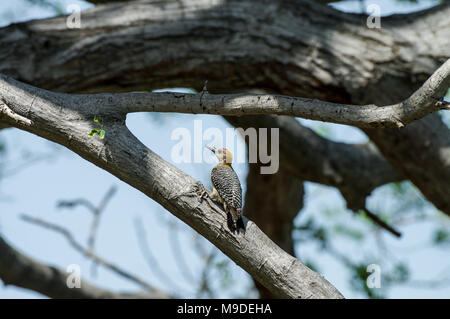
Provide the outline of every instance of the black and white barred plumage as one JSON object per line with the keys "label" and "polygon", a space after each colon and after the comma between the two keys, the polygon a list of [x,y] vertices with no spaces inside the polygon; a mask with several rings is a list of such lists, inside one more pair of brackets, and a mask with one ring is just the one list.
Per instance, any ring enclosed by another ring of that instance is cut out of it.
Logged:
{"label": "black and white barred plumage", "polygon": [[215,190],[219,196],[218,200],[222,203],[227,214],[231,214],[231,220],[229,224],[232,229],[244,228],[241,214],[242,206],[242,191],[239,179],[236,173],[230,165],[224,164],[220,164],[212,169],[211,176],[212,185],[214,186],[213,194]]}
{"label": "black and white barred plumage", "polygon": [[228,207],[236,209],[242,209],[242,191],[241,187],[240,182],[237,175],[231,166],[225,165],[218,165],[212,169],[211,176],[211,180],[214,187],[225,202]]}

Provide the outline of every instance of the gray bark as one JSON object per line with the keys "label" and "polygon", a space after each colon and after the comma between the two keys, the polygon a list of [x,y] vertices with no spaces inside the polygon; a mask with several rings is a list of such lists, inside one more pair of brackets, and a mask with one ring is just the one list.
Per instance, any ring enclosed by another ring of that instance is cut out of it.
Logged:
{"label": "gray bark", "polygon": [[[304,194],[303,181],[290,170],[284,161],[282,154],[281,159],[280,167],[277,173],[268,175],[264,175],[260,174],[260,169],[261,163],[249,164],[249,169],[246,181],[247,189],[245,195],[245,205],[243,209],[245,215],[257,224],[262,230],[267,235],[282,249],[295,257],[294,242],[292,235],[294,218],[296,217],[303,206],[303,198]],[[267,128],[270,140],[270,128],[275,127],[279,127],[268,121],[258,121],[258,117],[251,116],[237,117],[228,117],[226,119],[230,124],[247,129],[250,122],[253,126],[258,123],[254,128]],[[265,299],[270,298],[276,298],[276,296],[255,280],[255,285],[259,292],[261,298]],[[264,120],[265,116],[259,116],[260,120]]]}
{"label": "gray bark", "polygon": [[241,117],[225,117],[233,126],[245,128],[254,127],[280,128],[280,162],[292,174],[304,180],[331,186],[338,188],[347,202],[348,208],[357,211],[365,208],[366,197],[377,187],[391,182],[403,180],[403,176],[391,167],[384,158],[378,152],[372,143],[358,144],[350,144],[334,142],[319,136],[310,129],[303,126],[294,119],[286,116],[245,116]]}
{"label": "gray bark", "polygon": [[450,104],[442,100],[450,84],[450,58],[415,92],[402,102],[392,105],[380,107],[375,105],[367,105],[361,106],[332,103],[316,100],[276,95],[258,94],[210,94],[205,90],[198,94],[187,94],[166,92],[160,93],[128,93],[102,96],[108,100],[108,105],[116,111],[128,113],[135,112],[169,112],[199,114],[210,114],[236,116],[262,114],[283,115],[350,125],[363,128],[386,127],[402,127],[431,113],[443,109],[450,109]]}
{"label": "gray bark", "polygon": [[[382,30],[372,30],[365,27],[366,17],[341,13],[307,1],[188,1],[142,1],[126,4],[113,4],[82,12],[82,30],[68,30],[63,17],[12,25],[0,30],[0,71],[40,87],[69,92],[85,92],[147,90],[166,87],[188,86],[200,89],[207,78],[210,91],[224,93],[256,88],[287,95],[293,95],[347,104],[394,104],[409,97],[440,64],[450,57],[450,4],[418,13],[382,18]],[[257,125],[259,121],[267,121],[281,127],[281,151],[286,160],[284,166],[298,177],[338,187],[352,209],[358,209],[365,205],[365,196],[378,185],[406,178],[412,180],[435,206],[449,214],[449,174],[448,149],[450,133],[437,115],[431,115],[402,129],[364,129],[381,151],[382,155],[371,145],[352,145],[331,142],[318,136],[291,118],[271,116],[243,117]],[[15,126],[27,128],[26,118],[16,117]],[[383,156],[394,165],[389,165]]]}
{"label": "gray bark", "polygon": [[[141,90],[185,86],[201,89],[205,79],[209,80],[210,91],[223,92],[256,88],[284,94],[320,99],[340,103],[389,105],[403,100],[410,96],[441,63],[450,57],[450,5],[446,4],[423,12],[382,18],[382,29],[367,29],[365,16],[347,14],[307,1],[221,1],[190,0],[158,2],[146,1],[100,6],[82,13],[82,29],[66,29],[64,17],[17,24],[0,30],[0,71],[41,87],[70,92]],[[450,172],[446,151],[450,142],[450,132],[435,114],[401,130],[365,130],[373,142],[400,173],[415,183],[426,197],[444,212],[449,213],[449,189],[448,176]],[[428,170],[427,181],[422,184],[424,167]],[[410,154],[422,154],[427,152],[427,156],[415,158]],[[433,141],[433,150],[428,152],[429,141]],[[433,133],[426,127],[434,127]]]}
{"label": "gray bark", "polygon": [[[30,132],[65,146],[85,159],[106,170],[156,201],[173,214],[189,225],[221,250],[275,295],[286,298],[342,298],[341,294],[326,280],[280,248],[263,233],[252,221],[246,220],[246,233],[234,234],[228,230],[224,211],[215,206],[209,199],[201,200],[201,194],[204,189],[200,183],[165,161],[142,144],[125,126],[126,114],[105,106],[102,99],[91,96],[88,100],[76,95],[58,94],[38,89],[1,75],[0,80],[0,93],[3,111],[0,116],[0,121]],[[106,136],[104,140],[87,136],[94,124],[92,120],[95,114],[103,119]]]}
{"label": "gray bark", "polygon": [[185,86],[201,89],[206,78],[212,91],[226,91],[253,88],[270,90],[293,96],[309,97],[338,102],[363,101],[384,105],[403,100],[449,57],[450,33],[448,26],[450,5],[410,15],[400,15],[382,19],[383,29],[367,29],[365,16],[345,14],[321,5],[305,1],[222,1],[187,0],[183,1],[138,1],[96,7],[82,12],[82,29],[67,29],[66,17],[38,20],[17,24],[1,29],[0,72],[40,87],[66,92],[143,90]]}

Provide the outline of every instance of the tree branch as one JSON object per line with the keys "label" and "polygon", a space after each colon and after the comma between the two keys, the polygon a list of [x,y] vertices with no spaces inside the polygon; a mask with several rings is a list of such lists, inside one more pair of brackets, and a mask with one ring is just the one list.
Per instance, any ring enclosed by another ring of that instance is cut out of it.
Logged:
{"label": "tree branch", "polygon": [[[93,108],[91,102],[87,105],[77,95],[58,94],[38,89],[5,77],[0,77],[0,96],[12,111],[31,120],[32,125],[25,125],[3,115],[3,120],[9,124],[65,146],[78,154],[85,159],[106,170],[161,204],[166,209],[189,225],[215,245],[275,295],[287,298],[342,298],[341,294],[325,279],[285,252],[275,244],[252,222],[246,220],[246,233],[235,234],[228,231],[225,212],[209,202],[201,199],[204,188],[200,183],[165,161],[142,144],[125,126],[125,114],[113,111],[107,107],[102,107],[102,102],[97,103],[98,107]],[[104,120],[103,129],[107,132],[104,139],[87,136],[93,127],[94,114]]]}
{"label": "tree branch", "polygon": [[166,294],[158,292],[150,293],[115,293],[95,286],[83,280],[80,288],[68,288],[67,283],[68,273],[52,266],[48,266],[36,261],[13,248],[0,236],[0,278],[5,285],[12,285],[36,291],[51,298],[87,298],[91,299],[106,298],[167,298]]}
{"label": "tree branch", "polygon": [[[209,86],[215,93],[254,88],[295,96],[301,96],[347,104],[368,104],[389,105],[405,99],[429,77],[434,70],[450,56],[447,49],[450,45],[450,3],[419,12],[383,17],[383,29],[370,29],[366,27],[366,16],[343,13],[310,1],[225,1],[186,0],[182,1],[137,1],[97,7],[83,12],[82,29],[66,29],[66,16],[17,24],[0,29],[0,71],[16,78],[40,87],[69,92],[131,91],[146,90],[168,87],[193,87],[200,90],[205,79],[209,79]],[[448,181],[450,173],[447,163],[446,147],[450,141],[450,132],[437,115],[431,115],[400,130],[364,130],[400,174],[412,180],[430,201],[445,213],[450,214],[450,201],[448,195]]]}
{"label": "tree branch", "polygon": [[[393,100],[402,101],[405,92],[426,79],[449,55],[446,49],[449,37],[450,5],[417,13],[383,18],[383,30],[366,28],[366,16],[347,14],[313,2],[296,0],[266,1],[226,1],[184,0],[180,1],[132,1],[96,7],[82,11],[82,29],[67,29],[65,16],[16,24],[0,29],[0,72],[39,87],[68,92],[133,91],[172,87],[193,87],[200,91],[205,78],[209,80],[209,87],[214,91],[246,90],[250,88],[265,89],[293,96],[300,96],[347,103],[351,95],[355,102],[362,97],[381,105],[392,104],[381,92],[389,92]],[[419,31],[412,34],[411,27]]]}
{"label": "tree branch", "polygon": [[73,236],[68,230],[61,226],[56,225],[43,220],[26,215],[22,215],[21,218],[25,221],[45,228],[59,233],[66,238],[66,239],[73,248],[84,256],[91,259],[97,263],[112,271],[120,276],[137,284],[150,293],[155,293],[156,289],[147,283],[143,280],[115,265],[100,257],[93,253],[89,248],[85,249],[82,245],[77,242]]}
{"label": "tree branch", "polygon": [[[418,90],[407,99],[397,104],[381,107],[374,105],[368,105],[362,106],[339,104],[303,98],[262,94],[211,94],[203,91],[199,94],[188,94],[167,92],[159,93],[128,93],[84,95],[78,95],[77,98],[86,103],[102,108],[103,112],[120,113],[145,112],[169,112],[199,114],[212,114],[234,116],[262,114],[285,115],[368,128],[381,127],[402,127],[435,111],[442,109],[448,109],[448,103],[441,101],[450,86],[450,59],[448,59]],[[9,116],[19,121],[27,121],[26,125],[31,125],[30,121],[18,115],[13,116]],[[0,107],[0,112],[10,112],[7,106],[3,103],[3,108]]]}
{"label": "tree branch", "polygon": [[7,124],[3,123],[0,122],[0,130],[7,129],[5,128],[10,128],[11,126]]}
{"label": "tree branch", "polygon": [[[89,253],[94,253],[94,248],[96,240],[98,228],[100,223],[100,218],[106,207],[109,202],[115,194],[117,190],[117,186],[111,186],[109,190],[105,194],[100,202],[97,207],[89,201],[83,198],[76,199],[72,200],[61,200],[57,203],[57,207],[62,208],[73,208],[79,205],[81,205],[88,209],[93,215],[93,220],[92,220],[87,243],[87,249]],[[91,270],[95,270],[94,266]],[[95,263],[92,265],[95,266]]]}
{"label": "tree branch", "polygon": [[357,144],[350,144],[333,142],[318,135],[310,129],[303,126],[293,118],[285,116],[253,116],[231,117],[227,116],[226,120],[236,127],[241,127],[245,129],[249,127],[262,128],[280,128],[280,163],[292,174],[304,180],[318,183],[335,187],[339,190],[347,202],[347,207],[356,212],[366,208],[366,198],[373,190],[379,186],[404,179],[377,151],[373,143]]}
{"label": "tree branch", "polygon": [[253,94],[211,94],[204,92],[197,94],[188,94],[167,92],[161,93],[133,93],[111,94],[81,95],[77,97],[87,102],[96,99],[96,103],[111,108],[111,112],[129,113],[134,112],[168,112],[202,114],[212,114],[234,116],[264,114],[285,115],[368,128],[381,127],[402,127],[413,121],[421,118],[434,111],[442,109],[448,109],[448,105],[441,100],[450,86],[450,59],[448,59],[418,90],[407,99],[397,104],[381,107],[374,105],[361,106],[340,104],[308,99],[275,95]]}
{"label": "tree branch", "polygon": [[380,227],[388,231],[393,235],[397,237],[401,237],[401,233],[390,225],[384,221],[379,217],[377,215],[370,211],[366,208],[363,209],[363,210],[366,215],[366,217],[373,221],[376,224]]}
{"label": "tree branch", "polygon": [[450,182],[450,166],[447,161],[450,157],[450,130],[442,120],[439,114],[431,114],[423,120],[417,121],[402,129],[386,129],[382,130],[370,129],[364,129],[365,133],[374,141],[377,147],[383,155],[392,165],[415,185],[429,201],[433,203],[435,207],[450,216]]}
{"label": "tree branch", "polygon": [[[195,113],[200,108],[199,113],[210,113],[211,107],[215,108],[217,104],[222,104],[219,108],[221,113],[229,114],[222,111],[227,108],[224,96],[217,95],[210,99],[210,94],[203,92],[200,94],[187,94],[164,92],[166,93],[138,93],[96,94],[76,95],[77,103],[82,104],[93,109],[97,109],[104,114],[126,114],[130,112],[145,111],[165,111]],[[419,89],[410,99],[423,101],[427,99],[422,96],[427,95],[422,90],[431,95],[434,93],[443,91],[442,86],[450,82],[450,59],[424,84],[423,88]],[[345,187],[340,187],[345,198],[347,199],[349,208],[356,212],[362,209],[367,210],[365,203],[365,198],[371,190],[365,188],[366,192],[362,192],[363,189],[359,188],[357,192],[349,191]],[[375,223],[393,233],[394,235],[399,236],[399,232],[384,223],[380,223],[378,219],[373,219]],[[252,102],[244,102],[244,106],[240,105],[231,106],[230,110],[239,110],[243,111],[247,107],[252,107]],[[334,180],[339,182],[341,178],[333,170],[330,166],[327,171],[334,175]],[[361,179],[361,175],[355,175],[356,179]],[[355,172],[355,167],[351,165],[350,169]],[[255,95],[259,99],[265,95]],[[374,171],[370,169],[370,176]],[[252,113],[245,111],[244,114]],[[264,110],[263,106],[259,108]],[[294,166],[299,164],[295,162]],[[350,185],[349,182],[344,185]],[[369,180],[375,179],[370,177]],[[434,86],[430,84],[434,82]],[[278,127],[286,127],[281,125]],[[232,100],[235,98],[228,98]]]}
{"label": "tree branch", "polygon": [[150,270],[167,286],[169,286],[173,289],[179,294],[187,294],[179,285],[174,282],[171,278],[160,266],[156,257],[155,258],[148,244],[147,233],[141,219],[135,219],[134,224],[139,246],[143,256]]}
{"label": "tree branch", "polygon": [[[338,188],[347,203],[347,208],[358,214],[362,210],[367,212],[366,199],[374,188],[381,185],[403,179],[377,152],[372,144],[348,144],[332,142],[319,136],[311,130],[303,126],[292,118],[284,116],[257,116],[231,117],[227,116],[227,121],[237,127],[241,126],[245,128],[252,127],[259,128],[263,127],[267,128],[280,127],[280,170],[285,170],[294,176],[300,177],[304,179]],[[369,219],[399,238],[400,233],[388,224],[382,221],[374,214],[366,214]],[[265,183],[254,182],[248,189],[258,189],[258,185],[264,185]],[[257,176],[250,179],[252,172],[250,167],[247,182],[258,180]],[[256,197],[257,202],[262,202],[261,195]],[[270,189],[282,189],[279,185]],[[260,207],[269,207],[263,203]],[[284,184],[282,176],[279,181]],[[293,203],[292,199],[286,202]],[[286,194],[279,198],[285,198]]]}

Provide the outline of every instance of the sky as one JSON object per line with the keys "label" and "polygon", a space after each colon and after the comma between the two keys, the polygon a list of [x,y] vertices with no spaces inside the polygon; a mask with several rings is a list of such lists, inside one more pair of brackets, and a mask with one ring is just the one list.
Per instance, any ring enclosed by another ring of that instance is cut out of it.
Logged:
{"label": "sky", "polygon": [[[92,216],[85,208],[61,209],[57,207],[57,201],[84,198],[98,204],[111,185],[117,186],[117,192],[102,215],[95,250],[100,256],[130,272],[143,278],[152,285],[169,293],[189,298],[196,297],[196,287],[193,282],[198,283],[201,277],[204,263],[204,251],[209,252],[214,247],[187,226],[175,218],[158,204],[130,186],[63,147],[28,133],[14,129],[0,130],[0,140],[6,145],[7,153],[0,161],[3,177],[0,181],[0,233],[15,248],[39,261],[65,269],[72,264],[80,264],[83,279],[114,291],[135,291],[141,289],[136,285],[101,267],[94,268],[91,262],[76,252],[60,234],[26,222],[20,218],[21,214],[37,217],[65,227],[71,231],[79,242],[86,245]],[[208,115],[144,114],[128,114],[127,124],[132,132],[147,146],[168,161],[205,184],[209,186],[209,173],[213,163],[174,163],[171,158],[171,151],[176,142],[170,136],[175,129],[182,127],[193,130],[194,120],[201,120],[205,131],[208,127],[224,130],[228,125],[221,117]],[[437,249],[419,249],[428,241],[433,224],[423,223],[400,228],[404,235],[401,240],[394,239],[387,234],[382,236],[396,258],[406,258],[413,266],[414,278],[421,279],[434,278],[450,264],[450,258],[444,251]],[[305,208],[295,221],[299,224],[313,216],[326,227],[334,217],[350,225],[361,225],[354,222],[357,217],[345,210],[345,203],[339,193],[334,189],[306,182]],[[320,267],[320,272],[348,298],[358,298],[363,297],[351,288],[345,268],[313,243],[303,243],[295,249],[304,260],[314,260]],[[225,279],[213,271],[210,277],[217,293],[216,297],[244,297],[252,283],[247,273],[220,253],[216,261],[227,261],[232,265],[228,289],[218,289]],[[32,6],[22,1],[0,2],[0,15],[3,26],[10,23],[51,16],[51,9]],[[357,129],[340,125],[300,120],[304,124],[311,127],[328,130],[334,140],[354,143],[367,141],[366,136]],[[400,286],[392,289],[388,296],[395,298],[450,298],[450,287],[442,289],[421,289]],[[349,244],[344,240],[336,240],[335,246],[349,256],[366,256],[370,260],[371,253],[377,249],[374,237],[358,245]],[[415,4],[386,1],[372,1],[380,6],[382,15],[422,9],[430,6],[433,2],[421,1]],[[15,287],[0,286],[0,298],[42,298],[41,294]],[[379,209],[395,204],[395,199],[386,197],[387,187],[380,187],[369,199],[369,206]],[[152,259],[157,265],[149,266],[140,247],[136,222],[145,228]],[[359,3],[346,2],[334,5],[344,11],[359,11]],[[245,181],[246,165],[237,163],[234,167],[241,181]],[[63,8],[72,3],[79,4],[83,10],[91,6],[81,1],[61,1]],[[328,218],[316,212],[328,208],[336,212]],[[180,253],[184,257],[185,265],[179,266]],[[434,211],[430,205],[424,205],[423,210]],[[443,218],[437,212],[435,218]]]}

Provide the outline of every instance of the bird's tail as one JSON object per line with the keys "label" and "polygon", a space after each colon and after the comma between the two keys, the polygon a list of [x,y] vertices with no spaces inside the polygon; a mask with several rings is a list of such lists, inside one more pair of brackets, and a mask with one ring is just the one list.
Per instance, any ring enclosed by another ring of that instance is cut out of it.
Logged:
{"label": "bird's tail", "polygon": [[239,233],[239,231],[240,230],[241,228],[244,233],[245,231],[245,225],[243,220],[242,217],[239,217],[236,223],[236,228]]}
{"label": "bird's tail", "polygon": [[233,209],[233,208],[227,211],[227,221],[229,229],[233,232],[238,231],[241,229],[245,232],[245,226],[244,222],[242,218],[241,209]]}
{"label": "bird's tail", "polygon": [[237,229],[238,233],[241,228],[245,233],[245,227],[244,222],[242,216],[242,210],[243,209],[239,208],[237,210],[236,208],[237,218],[237,219],[235,223],[236,231]]}

